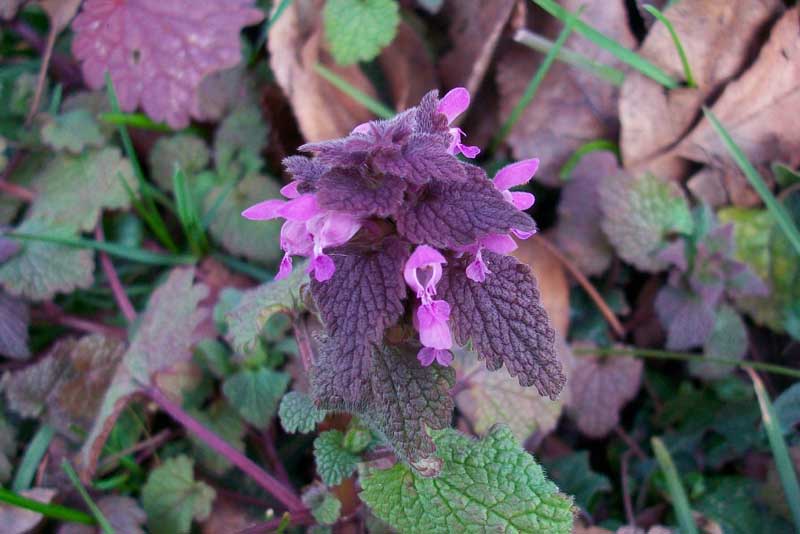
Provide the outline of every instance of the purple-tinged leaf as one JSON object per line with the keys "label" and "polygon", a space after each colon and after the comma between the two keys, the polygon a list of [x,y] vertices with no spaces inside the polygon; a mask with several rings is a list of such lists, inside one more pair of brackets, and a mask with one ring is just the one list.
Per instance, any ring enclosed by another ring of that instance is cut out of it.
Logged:
{"label": "purple-tinged leaf", "polygon": [[[147,517],[145,513],[139,506],[136,500],[130,497],[111,495],[99,499],[96,504],[113,529],[116,534],[144,534],[142,527],[146,521]],[[82,525],[72,523],[63,525],[58,529],[58,534],[102,534],[100,527]]]}
{"label": "purple-tinged leaf", "polygon": [[333,168],[320,178],[318,185],[317,201],[322,208],[337,211],[342,211],[356,217],[366,217],[375,216],[384,218],[396,213],[403,200],[406,184],[400,177],[392,175],[384,175],[376,176],[360,168]]}
{"label": "purple-tinged leaf", "polygon": [[[477,242],[479,238],[492,234],[508,234],[513,228],[532,233],[537,228],[530,216],[518,210],[504,198],[488,179],[480,179],[476,178],[460,182],[431,181],[415,198],[410,200],[397,215],[397,227],[400,234],[414,243],[420,244],[424,243],[439,248],[451,248],[468,246]],[[472,172],[473,166],[466,166]]]}
{"label": "purple-tinged leaf", "polygon": [[665,286],[659,292],[654,303],[656,312],[662,324],[667,328],[667,340],[666,347],[671,350],[683,350],[703,345],[713,330],[716,318],[714,307],[701,299],[683,290],[670,286]]}
{"label": "purple-tinged leaf", "polygon": [[464,346],[471,340],[478,355],[485,360],[488,370],[497,370],[505,364],[511,376],[517,377],[521,386],[535,386],[541,395],[556,399],[565,385],[566,379],[554,347],[555,332],[541,303],[539,290],[529,267],[520,263],[515,258],[484,251],[483,258],[491,273],[483,283],[473,282],[464,274],[468,259],[454,260],[447,266],[438,287],[438,296],[450,303],[453,332],[458,343]]}
{"label": "purple-tinged leaf", "polygon": [[24,360],[30,357],[30,351],[28,345],[29,306],[24,300],[13,297],[0,290],[0,355],[14,359]]}
{"label": "purple-tinged leaf", "polygon": [[332,362],[334,386],[341,396],[340,402],[358,403],[365,393],[364,389],[370,370],[370,354],[373,344],[381,343],[385,329],[396,323],[404,309],[402,302],[406,295],[406,289],[402,274],[403,265],[408,255],[408,248],[397,239],[386,239],[374,249],[352,246],[345,246],[330,250],[329,255],[333,258],[336,268],[332,278],[324,282],[311,281],[311,290],[325,328],[340,355]]}
{"label": "purple-tinged leaf", "polygon": [[166,122],[175,129],[188,125],[190,116],[202,118],[197,88],[206,76],[238,64],[241,58],[240,32],[242,27],[258,23],[263,17],[263,12],[253,7],[253,0],[173,0],[165,3],[154,0],[87,0],[72,25],[75,35],[72,46],[73,53],[81,61],[84,78],[90,87],[96,89],[103,86],[105,71],[109,72],[117,91],[122,111],[133,111],[139,104],[152,119]]}
{"label": "purple-tinged leaf", "polygon": [[328,170],[327,166],[317,160],[303,156],[289,156],[282,161],[286,172],[295,180],[301,181],[298,187],[301,193],[312,192],[316,188],[316,183],[324,173]]}
{"label": "purple-tinged leaf", "polygon": [[438,91],[429,91],[422,99],[415,113],[415,125],[414,130],[418,133],[424,133],[440,135],[448,135],[449,131],[448,120],[446,115],[438,111],[439,100],[438,95]]}

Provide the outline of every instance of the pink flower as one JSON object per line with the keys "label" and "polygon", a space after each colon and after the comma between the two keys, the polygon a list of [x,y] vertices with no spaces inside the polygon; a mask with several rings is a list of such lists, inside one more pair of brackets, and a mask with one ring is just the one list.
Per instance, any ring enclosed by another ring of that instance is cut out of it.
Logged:
{"label": "pink flower", "polygon": [[[451,89],[440,101],[437,110],[446,116],[449,125],[462,113],[467,109],[470,103],[470,96],[468,90],[462,87]],[[469,158],[474,158],[479,154],[480,150],[477,146],[468,146],[461,143],[461,139],[467,135],[460,128],[452,127],[450,129],[451,141],[448,152],[454,155],[460,153]]]}
{"label": "pink flower", "polygon": [[285,253],[280,265],[276,280],[283,279],[292,272],[292,255],[299,255],[312,258],[308,269],[309,273],[313,272],[317,281],[323,282],[330,279],[335,271],[334,261],[323,251],[328,247],[340,245],[349,241],[361,227],[360,221],[344,212],[324,211],[319,207],[314,194],[298,194],[296,182],[292,182],[280,190],[289,200],[270,199],[254,205],[242,212],[243,217],[253,220],[270,220],[276,218],[287,219],[281,229],[281,248]]}
{"label": "pink flower", "polygon": [[442,365],[449,365],[453,355],[448,351],[452,346],[452,338],[448,322],[450,314],[450,306],[445,300],[433,300],[436,293],[436,286],[441,279],[442,273],[442,266],[446,261],[442,254],[430,246],[421,245],[416,248],[407,261],[404,268],[404,277],[406,282],[416,293],[421,302],[414,316],[414,326],[418,329],[423,347],[418,354],[418,358],[423,366],[428,366],[435,360]]}
{"label": "pink flower", "polygon": [[[496,174],[493,181],[496,189],[501,192],[504,198],[518,209],[523,211],[531,207],[535,201],[534,195],[528,192],[510,191],[511,187],[527,184],[531,180],[539,166],[539,160],[535,158],[517,162],[506,166],[499,170]],[[513,231],[516,236],[522,239],[526,239],[534,233],[515,229]]]}
{"label": "pink flower", "polygon": [[483,261],[482,252],[484,248],[498,254],[508,254],[517,248],[517,245],[509,235],[493,234],[480,239],[477,243],[465,249],[464,251],[473,254],[476,258],[467,266],[466,273],[467,277],[472,280],[479,283],[484,282],[487,274],[491,274],[491,272]]}

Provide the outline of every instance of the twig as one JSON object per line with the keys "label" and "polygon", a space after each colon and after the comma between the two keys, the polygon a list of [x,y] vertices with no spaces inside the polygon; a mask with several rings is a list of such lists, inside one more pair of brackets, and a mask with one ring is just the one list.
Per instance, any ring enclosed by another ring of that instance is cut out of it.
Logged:
{"label": "twig", "polygon": [[534,235],[533,238],[555,256],[564,266],[587,293],[594,302],[618,338],[624,338],[625,334],[625,330],[610,307],[588,279],[577,267],[572,261],[568,258],[555,246],[547,239],[540,235]]}
{"label": "twig", "polygon": [[633,452],[632,449],[628,449],[621,457],[621,482],[625,512],[628,525],[635,528],[636,526],[635,518],[632,505],[628,480],[628,464],[630,456]]}
{"label": "twig", "polygon": [[[137,314],[122,285],[112,262],[108,254],[101,251],[99,254],[102,267],[107,278],[115,300],[120,310],[125,317],[128,323],[133,323],[136,319]],[[102,222],[96,227],[95,236],[97,241],[101,242],[105,241],[104,233],[102,227]]]}
{"label": "twig", "polygon": [[623,440],[633,453],[642,460],[647,460],[648,456],[633,438],[625,432],[625,430],[619,425],[617,425],[614,430],[617,435]]}
{"label": "twig", "polygon": [[143,392],[164,411],[189,431],[194,434],[206,444],[242,470],[290,511],[294,513],[302,513],[306,511],[306,507],[295,493],[265,471],[259,466],[215,433],[204,426],[167,397],[157,388],[157,387],[149,386]]}
{"label": "twig", "polygon": [[31,121],[38,111],[45,84],[47,71],[51,60],[56,38],[58,33],[58,29],[55,24],[51,21],[43,56],[41,63],[34,95],[24,124],[29,125]]}
{"label": "twig", "polygon": [[[73,87],[82,85],[82,76],[78,67],[70,56],[53,52],[50,61],[52,69],[65,86]],[[40,54],[44,54],[47,44],[45,40],[30,26],[22,20],[18,19],[10,23],[10,28]]]}

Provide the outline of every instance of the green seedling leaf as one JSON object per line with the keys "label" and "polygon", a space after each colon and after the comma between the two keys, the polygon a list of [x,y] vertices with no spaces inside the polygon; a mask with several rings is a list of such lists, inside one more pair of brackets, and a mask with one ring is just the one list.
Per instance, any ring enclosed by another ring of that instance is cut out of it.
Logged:
{"label": "green seedling leaf", "polygon": [[282,428],[288,433],[305,433],[312,432],[320,422],[324,420],[327,412],[316,407],[310,397],[303,393],[295,391],[291,391],[282,398],[279,409],[279,415]]}
{"label": "green seedling leaf", "polygon": [[341,512],[341,502],[337,497],[322,486],[314,485],[301,496],[303,501],[309,508],[315,520],[322,525],[332,525],[339,519]]}
{"label": "green seedling leaf", "polygon": [[435,478],[422,477],[401,462],[387,470],[367,470],[361,478],[362,489],[361,497],[378,517],[400,531],[409,534],[447,534],[451,532],[467,532],[477,528],[500,532],[546,532],[550,534],[568,534],[572,532],[573,512],[571,499],[560,493],[555,485],[546,479],[542,469],[519,445],[508,427],[497,426],[482,440],[476,441],[451,429],[436,433],[434,440],[443,463],[439,476]]}
{"label": "green seedling leaf", "polygon": [[262,165],[260,154],[267,142],[269,127],[263,120],[260,109],[254,105],[246,105],[234,109],[220,124],[215,133],[213,145],[214,161],[217,173],[225,179],[232,179],[259,171]]}
{"label": "green seedling leaf", "polygon": [[261,367],[256,370],[244,369],[232,375],[225,380],[222,387],[224,393],[229,402],[244,419],[258,428],[263,429],[268,427],[277,410],[279,402],[289,384],[290,378],[288,374]]}
{"label": "green seedling leaf", "polygon": [[[724,305],[717,312],[713,330],[703,346],[703,354],[713,358],[719,358],[742,359],[747,352],[748,344],[747,330],[741,317],[732,307]],[[707,380],[717,380],[729,375],[737,368],[733,365],[722,365],[711,362],[693,361],[689,363],[689,369],[692,374]]]}
{"label": "green seedling leaf", "polygon": [[328,486],[337,486],[354,473],[360,460],[359,456],[346,449],[344,445],[344,434],[337,430],[330,430],[321,433],[314,441],[314,454],[318,472],[323,482]]}
{"label": "green seedling leaf", "polygon": [[332,55],[339,65],[347,65],[362,61],[370,61],[378,55],[383,47],[387,46],[395,37],[400,20],[398,3],[394,0],[327,0],[323,12],[323,20],[326,37],[330,45]]}
{"label": "green seedling leaf", "polygon": [[177,135],[162,137],[157,140],[149,154],[149,164],[153,180],[164,190],[171,191],[173,187],[172,179],[176,167],[180,168],[189,176],[195,175],[206,168],[210,160],[210,151],[205,141],[201,138],[192,134],[177,134]]}
{"label": "green seedling leaf", "polygon": [[88,109],[78,109],[73,111],[69,111],[51,118],[47,120],[41,130],[41,137],[44,142],[56,151],[65,150],[74,154],[80,154],[85,148],[90,147],[98,148],[103,146],[106,140]]}

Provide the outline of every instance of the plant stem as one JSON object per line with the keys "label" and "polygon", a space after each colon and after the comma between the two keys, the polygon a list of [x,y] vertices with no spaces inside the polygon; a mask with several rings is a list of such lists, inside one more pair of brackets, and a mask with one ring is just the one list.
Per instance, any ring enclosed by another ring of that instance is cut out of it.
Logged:
{"label": "plant stem", "polygon": [[10,182],[4,181],[0,181],[0,192],[7,194],[25,202],[31,202],[35,199],[36,195],[34,192],[26,188]]}
{"label": "plant stem", "polygon": [[[100,251],[100,261],[105,274],[107,278],[115,300],[120,310],[125,317],[128,323],[132,323],[135,321],[137,314],[122,285],[111,260],[108,254],[104,251]],[[100,243],[105,241],[104,233],[102,227],[102,221],[97,226],[95,233],[96,240]]]}
{"label": "plant stem", "polygon": [[165,396],[157,387],[149,386],[143,392],[163,410],[190,432],[194,434],[206,444],[238,467],[293,513],[302,513],[306,511],[306,507],[296,494],[266,472],[259,466],[212,431],[193,418],[178,405]]}
{"label": "plant stem", "polygon": [[81,482],[77,474],[67,458],[62,461],[61,467],[66,473],[69,479],[84,501],[89,508],[103,534],[115,534],[115,531],[103,513],[91,497],[86,489]]}

